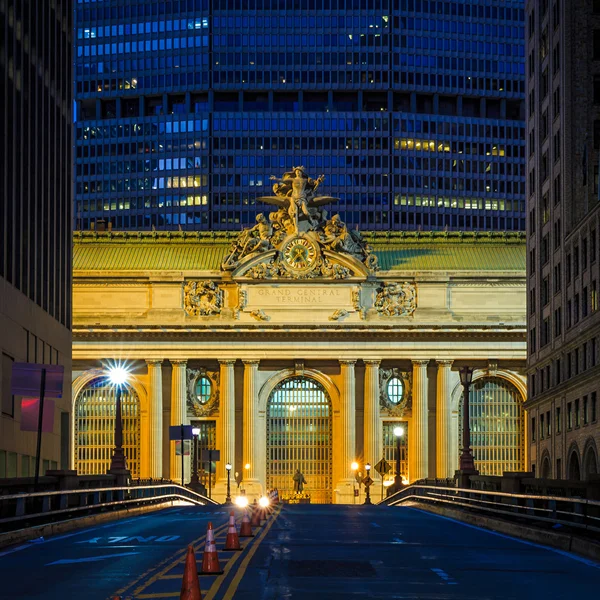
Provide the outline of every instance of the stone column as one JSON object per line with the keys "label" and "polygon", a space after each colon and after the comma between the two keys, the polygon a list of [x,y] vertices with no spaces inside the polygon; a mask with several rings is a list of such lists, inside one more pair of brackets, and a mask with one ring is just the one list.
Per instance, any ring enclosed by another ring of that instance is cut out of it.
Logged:
{"label": "stone column", "polygon": [[[243,417],[243,464],[232,470],[239,470],[243,475],[242,487],[246,490],[246,495],[250,498],[260,497],[262,493],[262,485],[256,476],[260,456],[258,451],[256,435],[257,407],[258,402],[256,384],[256,378],[259,364],[259,360],[244,360]],[[249,470],[245,469],[246,464],[250,465]]]}
{"label": "stone column", "polygon": [[452,360],[438,360],[436,400],[436,477],[441,478],[452,478],[458,465],[453,463],[452,429],[451,398],[451,370]]}
{"label": "stone column", "polygon": [[[380,394],[379,383],[379,370],[380,360],[365,360],[364,401],[364,458],[365,462],[370,462],[372,467],[383,457],[382,438],[382,428],[380,418],[380,411],[379,398]],[[375,482],[374,487],[381,484],[381,479],[378,473],[372,468],[371,472],[371,476]]]}
{"label": "stone column", "polygon": [[149,458],[149,476],[154,479],[160,479],[163,475],[163,405],[162,382],[162,360],[147,360],[148,375],[149,395],[149,450],[148,454]]}
{"label": "stone column", "polygon": [[339,472],[339,481],[336,487],[338,503],[351,503],[353,499],[353,477],[351,469],[351,463],[356,460],[355,436],[355,417],[356,413],[355,398],[355,360],[340,360],[342,379],[339,440],[334,439],[334,443],[339,449],[340,458],[338,462]]}
{"label": "stone column", "polygon": [[[172,367],[171,398],[171,416],[170,421],[171,425],[189,424],[187,413],[187,389],[186,374],[187,360],[170,360]],[[181,483],[182,471],[182,463],[181,456],[176,456],[176,442],[170,441],[170,477],[174,482]],[[184,462],[186,471],[189,469],[190,462],[189,458],[184,457]],[[191,473],[184,472],[184,483],[189,482]]]}
{"label": "stone column", "polygon": [[428,474],[428,391],[427,368],[429,360],[413,360],[412,411],[412,421],[409,433],[409,476],[410,482],[426,478]]}
{"label": "stone column", "polygon": [[[216,471],[217,478],[215,494],[217,500],[225,500],[227,476],[225,466],[229,461],[234,467],[235,457],[235,394],[234,371],[235,359],[219,360],[220,366],[220,449],[220,460],[217,464]],[[231,490],[235,491],[235,467],[231,473]]]}

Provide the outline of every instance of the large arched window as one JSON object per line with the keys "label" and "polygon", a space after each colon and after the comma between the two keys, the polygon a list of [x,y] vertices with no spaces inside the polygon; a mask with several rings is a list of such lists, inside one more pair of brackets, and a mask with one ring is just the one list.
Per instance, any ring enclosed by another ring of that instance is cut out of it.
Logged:
{"label": "large arched window", "polygon": [[[475,381],[470,388],[470,415],[471,443],[476,467],[482,475],[502,475],[504,471],[523,471],[525,467],[524,444],[524,413],[521,396],[516,387],[506,380],[496,377],[485,377]],[[459,443],[462,444],[462,397],[461,397],[459,413]]]}
{"label": "large arched window", "polygon": [[[116,390],[105,377],[100,377],[87,384],[78,395],[75,402],[74,421],[75,443],[75,468],[80,475],[105,474],[110,467],[114,441]],[[124,386],[121,395],[123,434],[123,449],[133,478],[140,477],[140,410],[139,399],[132,387]]]}
{"label": "large arched window", "polygon": [[296,469],[300,469],[306,480],[305,491],[310,494],[312,502],[331,503],[332,481],[332,441],[331,404],[325,390],[319,382],[306,377],[293,377],[284,380],[276,386],[269,398],[267,410],[267,488],[278,488],[281,496],[293,493],[293,477]]}

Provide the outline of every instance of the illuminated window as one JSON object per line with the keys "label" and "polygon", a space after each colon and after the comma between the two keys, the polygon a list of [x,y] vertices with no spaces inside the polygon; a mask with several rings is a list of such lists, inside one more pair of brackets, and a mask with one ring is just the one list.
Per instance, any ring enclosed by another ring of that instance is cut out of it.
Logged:
{"label": "illuminated window", "polygon": [[211,382],[209,378],[205,376],[202,376],[197,379],[195,390],[196,398],[200,404],[206,404],[209,400],[211,396],[212,387]]}
{"label": "illuminated window", "polygon": [[403,383],[401,379],[397,377],[392,377],[387,384],[387,392],[389,401],[394,404],[398,404],[403,398],[404,388]]}

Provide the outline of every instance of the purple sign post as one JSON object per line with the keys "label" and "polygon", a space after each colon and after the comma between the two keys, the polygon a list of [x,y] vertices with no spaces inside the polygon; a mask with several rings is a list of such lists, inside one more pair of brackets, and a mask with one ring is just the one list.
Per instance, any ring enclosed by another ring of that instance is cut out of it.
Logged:
{"label": "purple sign post", "polygon": [[41,451],[42,432],[44,428],[44,402],[45,396],[53,398],[62,398],[64,371],[64,366],[26,363],[13,363],[11,393],[15,395],[26,396],[39,396],[36,459],[34,486],[34,492],[38,489]]}

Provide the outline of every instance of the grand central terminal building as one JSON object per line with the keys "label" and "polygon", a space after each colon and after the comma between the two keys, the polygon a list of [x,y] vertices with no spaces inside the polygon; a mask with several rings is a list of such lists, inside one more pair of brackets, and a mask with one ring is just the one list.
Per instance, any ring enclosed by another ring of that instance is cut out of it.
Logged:
{"label": "grand central terminal building", "polygon": [[[86,231],[74,233],[73,466],[82,474],[104,473],[108,469],[113,446],[115,392],[105,374],[112,364],[126,364],[131,376],[122,395],[125,454],[133,477],[181,479],[179,445],[169,439],[169,425],[190,424],[200,429],[199,447],[220,449],[212,497],[224,499],[226,488],[226,462],[244,479],[241,486],[251,498],[272,487],[284,494],[292,490],[296,468],[303,473],[313,502],[352,503],[356,484],[351,462],[375,464],[384,458],[395,467],[396,440],[392,430],[401,423],[405,432],[400,441],[402,477],[410,482],[429,477],[452,478],[458,466],[462,390],[457,365],[475,366],[471,396],[471,430],[476,466],[483,475],[526,469],[526,436],[523,403],[526,397],[525,238],[519,233],[405,232],[360,233],[348,230],[336,214],[329,218],[323,206],[335,199],[315,196],[319,180],[311,180],[299,169],[286,174],[274,187],[275,195],[262,200],[276,205],[277,211],[258,216],[256,226],[239,233]],[[372,469],[372,494],[378,499],[383,481]],[[185,456],[184,477],[189,481],[190,458]]]}

